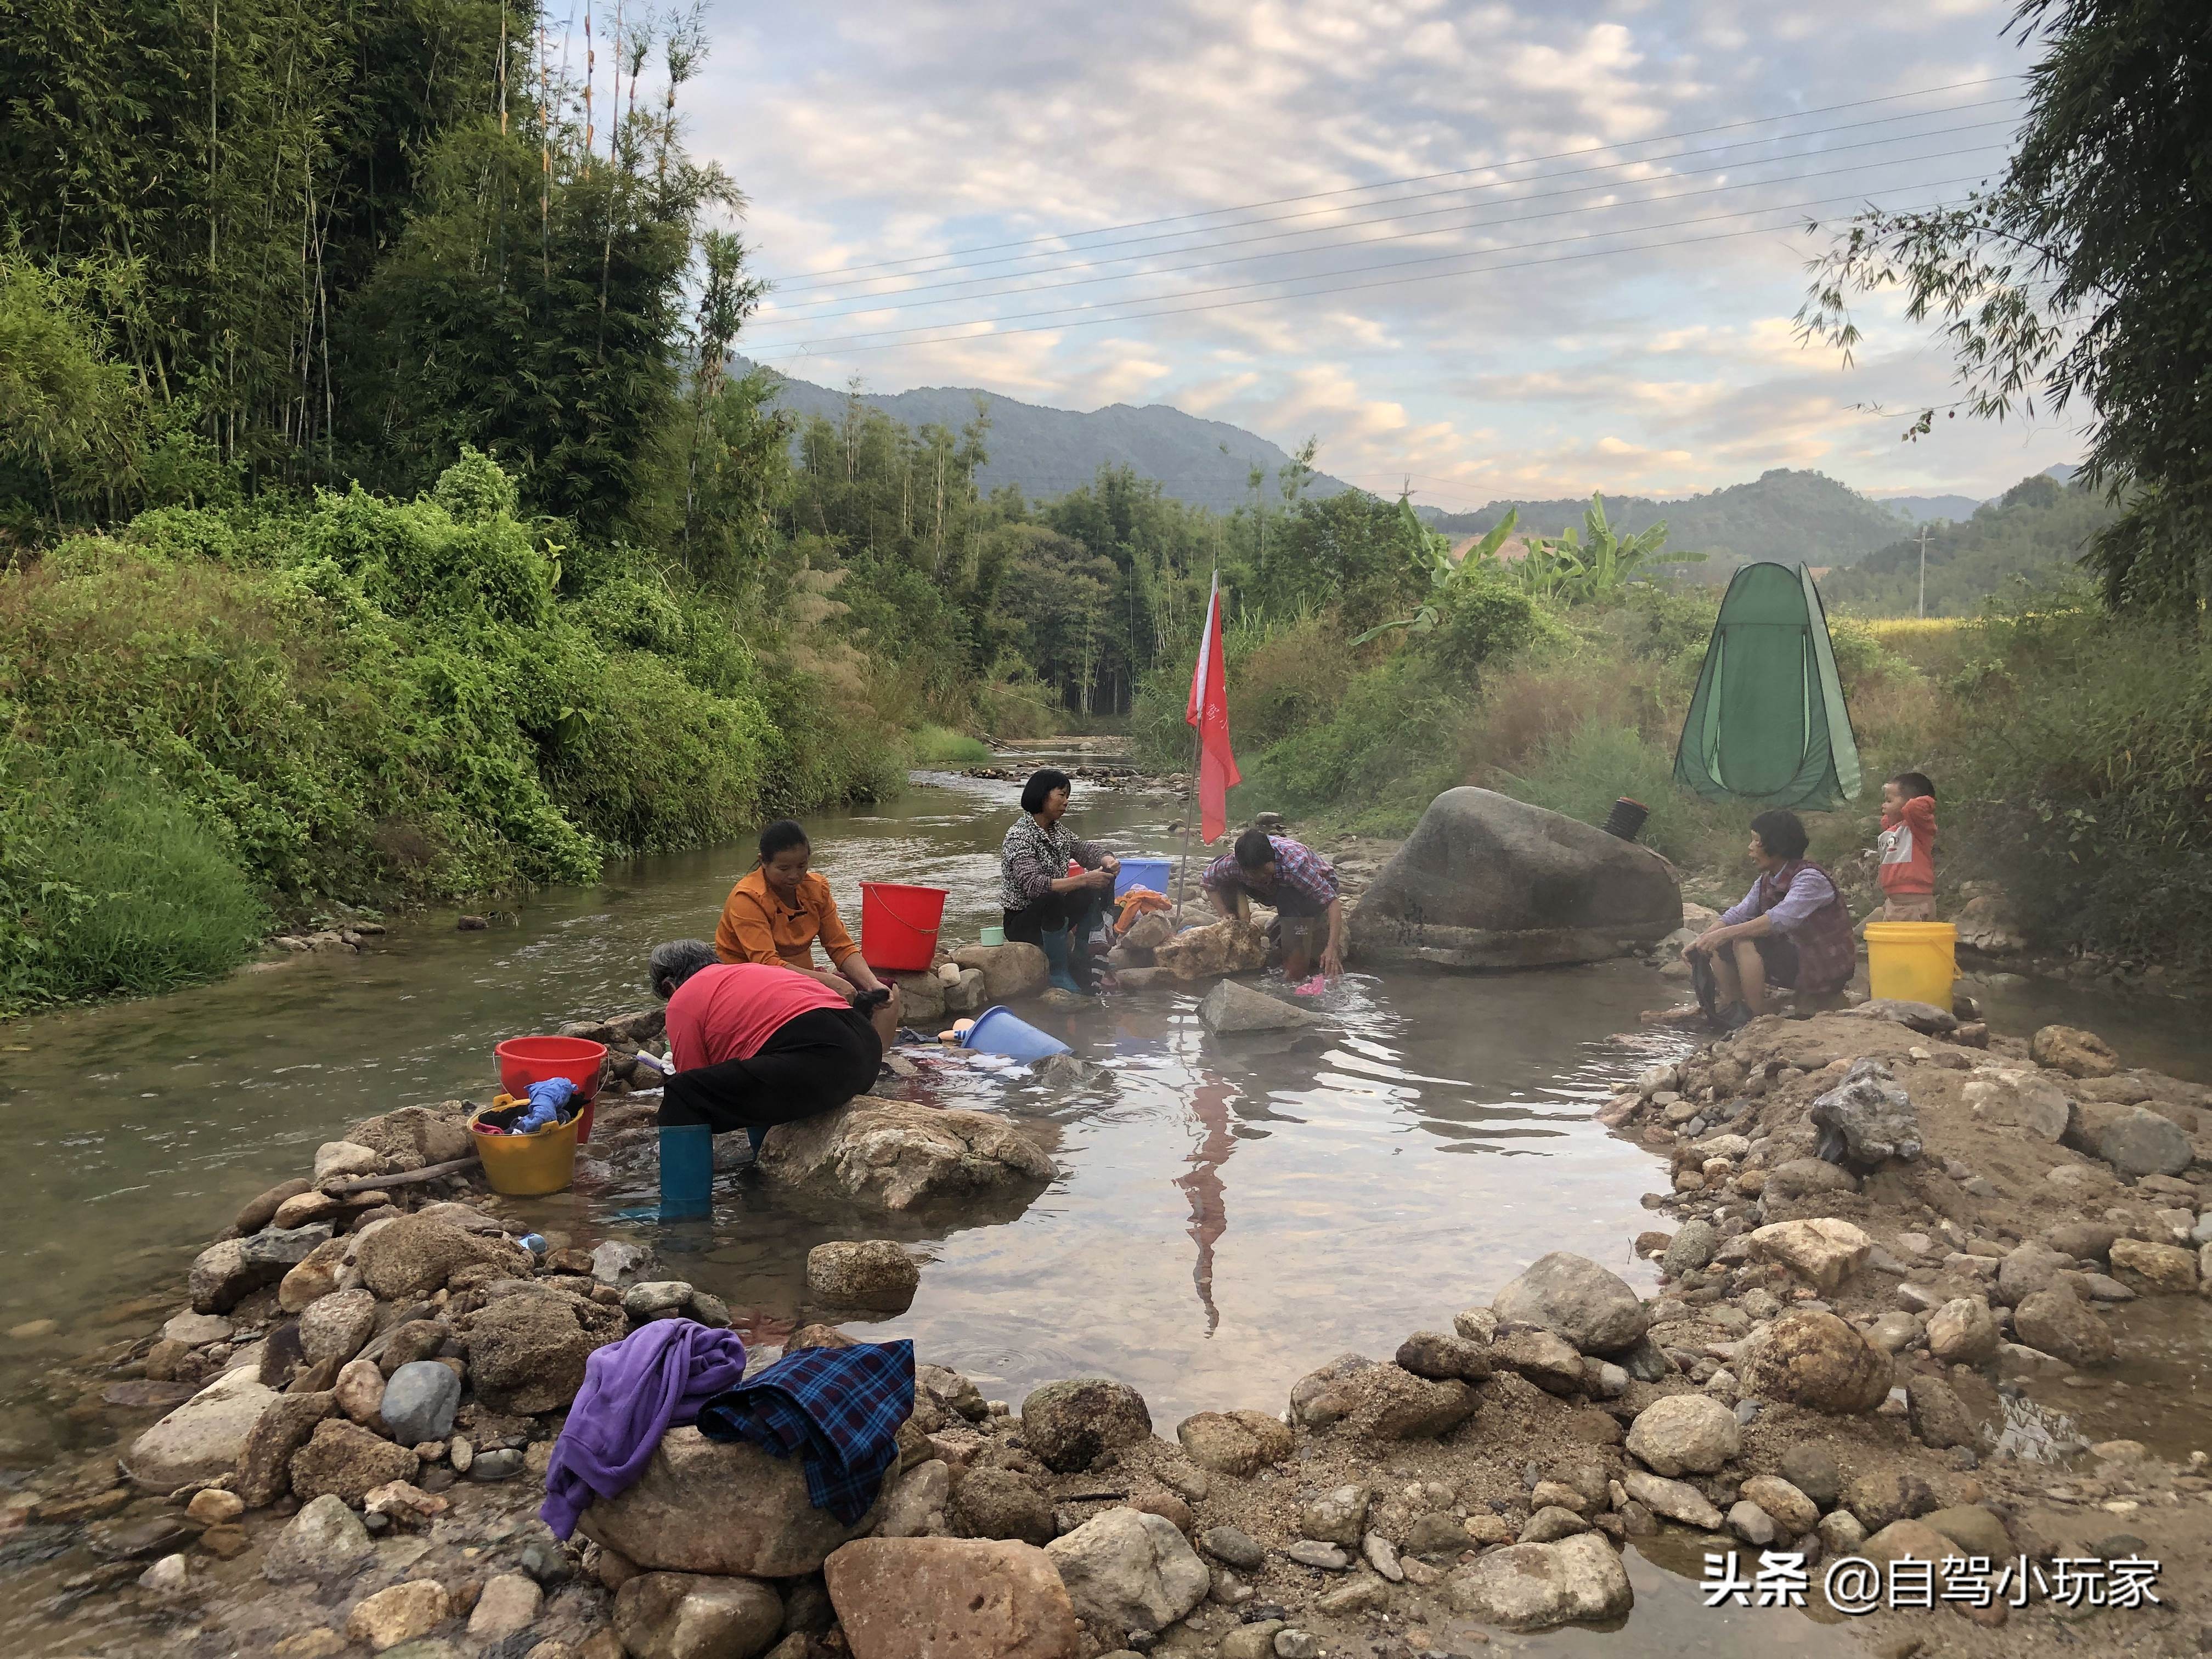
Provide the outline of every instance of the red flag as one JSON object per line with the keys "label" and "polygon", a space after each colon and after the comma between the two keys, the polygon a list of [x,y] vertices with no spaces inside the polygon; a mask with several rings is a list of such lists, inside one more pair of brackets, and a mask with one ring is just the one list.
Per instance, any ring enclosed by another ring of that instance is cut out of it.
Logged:
{"label": "red flag", "polygon": [[1209,843],[1224,834],[1227,827],[1225,798],[1228,788],[1241,782],[1230,739],[1226,702],[1225,666],[1223,660],[1218,571],[1214,579],[1187,709],[1187,723],[1199,731],[1200,756],[1197,776],[1202,840]]}

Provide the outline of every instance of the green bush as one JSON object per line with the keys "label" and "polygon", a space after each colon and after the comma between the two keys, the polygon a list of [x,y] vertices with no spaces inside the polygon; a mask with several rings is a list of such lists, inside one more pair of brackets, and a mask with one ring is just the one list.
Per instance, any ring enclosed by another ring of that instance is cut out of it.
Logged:
{"label": "green bush", "polygon": [[1583,722],[1565,736],[1539,744],[1532,763],[1522,772],[1495,774],[1490,783],[1502,793],[1589,823],[1602,824],[1618,797],[1629,796],[1650,809],[1639,839],[1679,866],[1723,872],[1741,862],[1751,809],[1704,800],[1673,782],[1673,752],[1647,741],[1634,728],[1601,718]]}
{"label": "green bush", "polygon": [[926,724],[908,734],[908,750],[915,764],[927,766],[988,764],[994,752],[980,740],[940,726]]}
{"label": "green bush", "polygon": [[0,758],[0,1016],[37,1006],[91,995],[150,994],[215,976],[246,960],[266,925],[268,916],[224,842],[186,799],[118,746],[102,744],[51,757],[22,744],[10,744]]}

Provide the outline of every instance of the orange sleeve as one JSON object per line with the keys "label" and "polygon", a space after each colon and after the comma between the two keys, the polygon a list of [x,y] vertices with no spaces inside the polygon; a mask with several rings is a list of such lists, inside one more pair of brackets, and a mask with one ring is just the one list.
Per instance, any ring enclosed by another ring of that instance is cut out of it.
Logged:
{"label": "orange sleeve", "polygon": [[745,890],[742,883],[731,890],[717,927],[715,940],[716,955],[723,963],[751,963],[781,966],[782,959],[775,944],[771,922],[755,896]]}
{"label": "orange sleeve", "polygon": [[819,939],[832,966],[841,966],[849,957],[860,952],[842,922],[833,894],[826,880],[817,877],[812,884],[814,901],[812,907],[817,923]]}
{"label": "orange sleeve", "polygon": [[1905,804],[1905,817],[1917,838],[1924,836],[1931,847],[1936,832],[1935,800],[1931,796],[1917,796]]}

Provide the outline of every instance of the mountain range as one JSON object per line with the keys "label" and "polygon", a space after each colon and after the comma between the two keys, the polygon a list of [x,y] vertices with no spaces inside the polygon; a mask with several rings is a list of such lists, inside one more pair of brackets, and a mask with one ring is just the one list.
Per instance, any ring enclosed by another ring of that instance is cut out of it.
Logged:
{"label": "mountain range", "polygon": [[[1253,502],[1250,471],[1261,468],[1269,500],[1274,499],[1274,475],[1291,458],[1278,444],[1237,426],[1193,416],[1170,406],[1116,404],[1084,413],[1039,405],[973,387],[925,387],[896,393],[845,392],[801,380],[781,376],[774,404],[799,417],[838,418],[851,396],[913,428],[933,423],[957,430],[975,420],[980,404],[991,423],[978,484],[985,492],[1014,483],[1032,499],[1055,496],[1092,482],[1101,466],[1127,465],[1180,501],[1224,512]],[[1699,574],[1721,579],[1737,564],[1759,559],[1840,567],[1897,542],[1901,525],[1971,520],[1981,501],[1964,494],[1898,496],[1878,501],[1816,471],[1774,469],[1752,482],[1673,500],[1607,495],[1606,510],[1613,526],[1626,534],[1664,520],[1671,548],[1708,554]],[[1516,507],[1524,533],[1549,535],[1583,520],[1587,496],[1541,501],[1497,501],[1468,514],[1419,507],[1425,520],[1450,535],[1480,534]],[[1325,473],[1314,474],[1307,493],[1325,497],[1354,487]],[[2063,483],[2075,469],[2058,465],[2049,471]],[[754,366],[739,357],[732,368],[741,374]]]}

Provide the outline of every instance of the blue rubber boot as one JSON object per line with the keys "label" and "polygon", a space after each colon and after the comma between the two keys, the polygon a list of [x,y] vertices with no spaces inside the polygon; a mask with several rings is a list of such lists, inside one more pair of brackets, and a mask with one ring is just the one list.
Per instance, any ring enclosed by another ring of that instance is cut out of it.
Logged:
{"label": "blue rubber boot", "polygon": [[660,1219],[665,1221],[697,1218],[710,1214],[714,1155],[712,1129],[703,1125],[663,1126],[659,1129]]}
{"label": "blue rubber boot", "polygon": [[1040,942],[1048,959],[1050,984],[1054,988],[1083,995],[1084,988],[1072,972],[1070,957],[1071,930],[1064,926],[1057,929],[1040,931]]}

